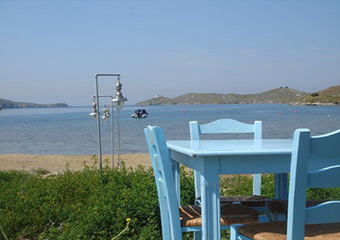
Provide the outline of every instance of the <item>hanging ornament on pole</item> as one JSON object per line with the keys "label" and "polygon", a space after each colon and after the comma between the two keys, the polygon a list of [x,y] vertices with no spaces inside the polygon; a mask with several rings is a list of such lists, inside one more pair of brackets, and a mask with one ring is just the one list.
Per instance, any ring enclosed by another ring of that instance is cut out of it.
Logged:
{"label": "hanging ornament on pole", "polygon": [[122,85],[120,82],[120,76],[118,76],[117,82],[115,86],[116,86],[116,96],[112,101],[117,111],[117,127],[118,153],[118,166],[120,169],[121,165],[121,155],[120,136],[120,132],[119,115],[119,111],[124,107],[125,101],[128,101],[127,98],[123,97],[123,95],[121,91],[122,89]]}
{"label": "hanging ornament on pole", "polygon": [[97,116],[97,105],[96,107],[97,103],[96,105],[95,95],[93,98],[92,107],[92,112],[88,115],[95,117]]}

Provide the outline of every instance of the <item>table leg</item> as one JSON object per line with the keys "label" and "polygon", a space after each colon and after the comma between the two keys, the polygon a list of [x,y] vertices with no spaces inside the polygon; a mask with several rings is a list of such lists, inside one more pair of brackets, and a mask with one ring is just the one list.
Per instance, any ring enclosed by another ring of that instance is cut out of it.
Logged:
{"label": "table leg", "polygon": [[194,176],[195,192],[195,197],[196,199],[200,197],[201,197],[201,187],[200,180],[201,182],[200,177],[201,176],[200,172],[196,171],[194,171]]}
{"label": "table leg", "polygon": [[180,164],[177,162],[173,161],[173,171],[175,182],[176,193],[178,202],[178,205],[181,206],[181,202],[180,187]]}
{"label": "table leg", "polygon": [[211,157],[209,160],[203,161],[203,170],[201,174],[201,192],[202,196],[201,200],[202,212],[202,239],[207,240],[220,240],[221,236],[220,229],[220,196],[219,173],[219,158],[215,157]]}
{"label": "table leg", "polygon": [[278,173],[280,174],[275,174],[275,198],[277,199],[284,200],[288,200],[288,174],[286,173]]}

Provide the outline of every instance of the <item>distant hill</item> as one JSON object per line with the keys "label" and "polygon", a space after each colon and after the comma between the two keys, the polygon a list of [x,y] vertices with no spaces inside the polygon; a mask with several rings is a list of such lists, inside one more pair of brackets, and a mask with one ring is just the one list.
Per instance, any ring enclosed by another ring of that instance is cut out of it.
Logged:
{"label": "distant hill", "polygon": [[298,99],[295,103],[295,104],[308,105],[336,105],[340,104],[340,85],[336,85],[338,86],[333,86],[329,88],[318,91],[304,96]]}
{"label": "distant hill", "polygon": [[137,103],[137,105],[191,105],[214,104],[233,104],[256,103],[289,103],[294,101],[308,94],[297,90],[286,87],[281,87],[276,89],[270,90],[262,93],[252,94],[227,94],[205,93],[188,93],[172,99],[162,97],[158,102],[156,97],[149,100]]}
{"label": "distant hill", "polygon": [[3,108],[46,108],[65,107],[70,107],[65,103],[45,104],[41,104],[22,102],[17,102],[9,100],[4,99],[0,99],[0,109]]}
{"label": "distant hill", "polygon": [[336,96],[340,96],[340,85],[336,85],[338,86],[333,86],[329,88],[322,90],[318,92],[321,95]]}
{"label": "distant hill", "polygon": [[216,104],[238,104],[261,103],[284,103],[298,105],[336,105],[340,104],[340,84],[314,93],[307,93],[286,87],[282,87],[256,94],[228,94],[206,93],[190,93],[182,95],[172,99],[164,97],[155,97],[151,99],[137,103],[137,105],[143,106],[150,105],[193,105]]}

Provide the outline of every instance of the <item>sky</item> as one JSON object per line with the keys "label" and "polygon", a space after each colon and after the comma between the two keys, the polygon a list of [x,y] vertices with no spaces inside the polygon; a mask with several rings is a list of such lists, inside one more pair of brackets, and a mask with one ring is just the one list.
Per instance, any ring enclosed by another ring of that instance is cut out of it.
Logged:
{"label": "sky", "polygon": [[[237,93],[242,94],[262,92],[282,86],[286,86],[305,92],[313,92],[340,84],[340,0],[303,0],[299,1],[285,0],[218,0],[212,1],[194,0],[66,0],[0,0],[0,98],[37,103],[56,103],[63,102],[73,106],[90,106],[95,90],[95,73],[121,73],[122,93],[128,100],[127,105],[152,98],[157,94],[172,98],[188,93]],[[114,95],[117,78],[99,77],[99,95]]]}

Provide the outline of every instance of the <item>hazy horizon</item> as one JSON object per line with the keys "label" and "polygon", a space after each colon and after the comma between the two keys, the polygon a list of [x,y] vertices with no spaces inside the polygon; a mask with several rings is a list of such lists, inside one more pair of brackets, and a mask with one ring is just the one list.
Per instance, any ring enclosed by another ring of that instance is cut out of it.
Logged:
{"label": "hazy horizon", "polygon": [[[191,92],[204,93],[227,93],[247,94],[263,92],[283,86],[310,93],[340,84],[340,1],[333,0],[289,1],[192,1],[94,1],[90,0],[80,1],[35,0],[27,1],[16,1],[0,0],[0,98],[16,101],[39,103],[54,103],[63,102],[73,106],[82,106],[91,105],[92,96],[95,95],[95,73],[121,73],[122,93],[129,100],[126,104],[131,105],[151,98],[158,94],[172,98]],[[100,95],[115,94],[115,78],[99,78]]]}

